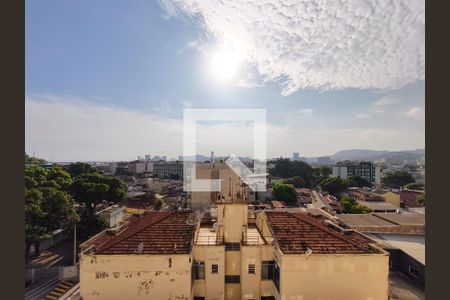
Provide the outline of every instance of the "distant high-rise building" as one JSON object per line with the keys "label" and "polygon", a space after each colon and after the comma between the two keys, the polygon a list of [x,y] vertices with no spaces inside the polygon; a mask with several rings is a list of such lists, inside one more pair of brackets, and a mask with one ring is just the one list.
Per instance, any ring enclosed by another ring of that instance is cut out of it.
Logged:
{"label": "distant high-rise building", "polygon": [[145,160],[147,161],[151,160],[151,155],[150,154],[146,154],[145,156]]}
{"label": "distant high-rise building", "polygon": [[298,152],[294,152],[293,155],[293,161],[299,161],[300,159],[300,157]]}
{"label": "distant high-rise building", "polygon": [[214,151],[211,151],[211,162],[214,162]]}
{"label": "distant high-rise building", "polygon": [[162,160],[165,161],[167,161],[167,156],[162,156]]}
{"label": "distant high-rise building", "polygon": [[137,157],[137,160],[141,160],[142,158],[139,154]]}
{"label": "distant high-rise building", "polygon": [[377,166],[372,162],[368,161],[356,161],[358,162],[350,161],[344,161],[342,162],[338,162],[336,166],[333,167],[332,172],[332,177],[339,177],[343,179],[346,179],[351,176],[358,176],[363,178],[374,184],[381,184],[381,167]]}

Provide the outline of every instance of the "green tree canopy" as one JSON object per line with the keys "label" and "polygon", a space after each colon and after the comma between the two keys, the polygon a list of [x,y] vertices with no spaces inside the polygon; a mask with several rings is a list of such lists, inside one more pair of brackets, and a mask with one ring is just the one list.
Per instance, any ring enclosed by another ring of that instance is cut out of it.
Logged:
{"label": "green tree canopy", "polygon": [[285,184],[290,184],[294,186],[296,188],[303,188],[307,187],[306,182],[302,177],[298,176],[296,176],[283,180],[284,185]]}
{"label": "green tree canopy", "polygon": [[104,200],[113,202],[117,202],[123,199],[125,194],[125,184],[118,179],[111,176],[106,176],[99,173],[84,173],[75,178],[71,187],[71,191],[75,199],[79,203],[83,203],[88,208],[89,214],[93,215],[95,205],[100,203]]}
{"label": "green tree canopy", "polygon": [[273,185],[273,190],[277,200],[283,201],[288,203],[292,203],[297,202],[297,194],[294,187],[292,185],[280,183],[277,183]]}
{"label": "green tree canopy", "polygon": [[393,188],[399,188],[405,185],[410,183],[414,183],[415,181],[411,174],[404,171],[396,171],[391,173],[387,173],[382,179],[383,184],[386,186]]}
{"label": "green tree canopy", "polygon": [[347,186],[350,187],[372,187],[372,184],[367,180],[366,179],[359,176],[351,176],[347,178]]}
{"label": "green tree canopy", "polygon": [[321,181],[320,185],[323,190],[327,191],[331,194],[336,195],[341,192],[345,190],[347,186],[345,181],[338,177],[330,177]]}
{"label": "green tree canopy", "polygon": [[344,196],[340,199],[340,203],[344,208],[346,213],[361,214],[370,213],[371,209],[366,206],[357,203],[355,199],[349,196]]}
{"label": "green tree canopy", "polygon": [[276,177],[287,178],[298,176],[304,179],[307,185],[310,186],[314,178],[314,169],[308,164],[302,161],[291,161],[288,159],[278,159],[275,163],[275,167],[270,171],[271,175]]}
{"label": "green tree canopy", "polygon": [[412,190],[422,190],[424,189],[424,185],[419,183],[409,183],[404,186],[404,188]]}
{"label": "green tree canopy", "polygon": [[425,193],[423,194],[418,196],[417,199],[417,203],[422,206],[425,206]]}
{"label": "green tree canopy", "polygon": [[154,208],[155,210],[159,210],[163,207],[162,206],[164,203],[162,199],[157,199],[154,203]]}
{"label": "green tree canopy", "polygon": [[73,163],[66,167],[70,175],[74,178],[80,175],[88,173],[94,173],[98,171],[97,169],[93,167],[89,164],[81,162],[75,162],[77,163]]}

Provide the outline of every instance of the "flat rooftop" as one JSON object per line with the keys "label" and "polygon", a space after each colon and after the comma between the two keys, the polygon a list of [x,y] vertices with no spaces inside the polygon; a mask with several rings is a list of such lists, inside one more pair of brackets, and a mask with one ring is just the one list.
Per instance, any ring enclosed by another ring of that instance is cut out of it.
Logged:
{"label": "flat rooftop", "polygon": [[398,209],[398,208],[391,204],[387,202],[383,202],[367,201],[357,201],[357,203],[368,207],[373,210],[386,210],[394,211]]}
{"label": "flat rooftop", "polygon": [[421,235],[400,234],[378,233],[371,233],[366,235],[388,248],[395,248],[400,249],[418,261],[425,265],[425,236]]}
{"label": "flat rooftop", "polygon": [[367,226],[374,227],[394,227],[398,225],[382,218],[377,217],[375,214],[340,214],[336,216],[343,222],[350,227],[358,227],[362,226],[367,227]]}
{"label": "flat rooftop", "polygon": [[212,226],[206,226],[202,225],[199,229],[195,242],[195,244],[200,245],[215,245],[219,243],[221,241],[217,238],[217,234],[216,232],[213,228]]}

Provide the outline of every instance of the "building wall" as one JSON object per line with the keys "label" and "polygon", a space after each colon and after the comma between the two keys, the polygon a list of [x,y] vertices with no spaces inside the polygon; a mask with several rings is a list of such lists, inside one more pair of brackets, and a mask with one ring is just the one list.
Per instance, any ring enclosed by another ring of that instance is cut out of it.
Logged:
{"label": "building wall", "polygon": [[[195,245],[193,250],[194,260],[205,261],[205,279],[195,280],[194,283],[194,296],[206,297],[206,299],[212,299],[221,300],[225,299],[225,285],[224,281],[225,269],[225,253],[224,246]],[[218,264],[218,274],[212,274],[211,272],[211,264]]]}
{"label": "building wall", "polygon": [[281,299],[324,299],[343,300],[356,299],[384,300],[388,299],[388,292],[389,256],[384,254],[364,255],[316,255],[312,254],[311,256],[301,255],[281,255],[281,272],[280,276],[281,286]]}
{"label": "building wall", "polygon": [[247,225],[248,209],[246,204],[236,203],[232,203],[234,204],[218,205],[218,222],[220,226],[223,226],[224,234],[224,242],[241,242],[244,225]]}
{"label": "building wall", "polygon": [[191,299],[191,255],[181,255],[86,255],[82,254],[80,258],[80,291],[82,299],[178,299],[183,300]]}

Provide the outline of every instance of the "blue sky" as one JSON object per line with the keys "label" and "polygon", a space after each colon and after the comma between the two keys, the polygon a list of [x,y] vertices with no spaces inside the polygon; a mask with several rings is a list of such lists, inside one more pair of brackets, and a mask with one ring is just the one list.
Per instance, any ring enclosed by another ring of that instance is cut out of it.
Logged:
{"label": "blue sky", "polygon": [[[51,160],[112,160],[133,159],[138,155],[148,154],[175,157],[182,153],[181,123],[183,108],[266,108],[269,130],[267,151],[270,157],[291,156],[294,151],[304,156],[320,156],[351,148],[398,150],[424,148],[424,19],[422,6],[410,1],[387,1],[378,7],[369,7],[361,1],[356,5],[349,0],[347,9],[313,1],[305,8],[286,0],[287,10],[276,2],[271,6],[259,6],[259,2],[244,4],[238,1],[119,1],[26,1],[26,151]],[[243,137],[251,134],[237,124],[203,127],[198,151],[206,153],[213,149],[219,155],[235,154],[247,156],[250,148],[242,145]],[[225,82],[213,77],[210,65],[215,53],[223,48],[230,49],[240,59],[235,75]]]}

